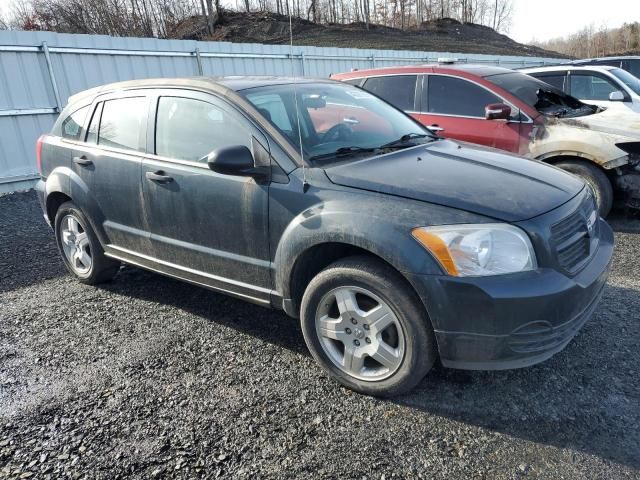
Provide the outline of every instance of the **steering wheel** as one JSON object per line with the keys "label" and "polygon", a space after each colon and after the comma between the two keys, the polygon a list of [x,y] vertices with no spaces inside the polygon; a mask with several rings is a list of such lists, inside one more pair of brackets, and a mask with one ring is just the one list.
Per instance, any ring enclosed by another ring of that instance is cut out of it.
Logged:
{"label": "steering wheel", "polygon": [[334,141],[347,140],[353,133],[352,129],[348,125],[344,123],[338,123],[325,132],[322,137],[322,143],[326,143]]}

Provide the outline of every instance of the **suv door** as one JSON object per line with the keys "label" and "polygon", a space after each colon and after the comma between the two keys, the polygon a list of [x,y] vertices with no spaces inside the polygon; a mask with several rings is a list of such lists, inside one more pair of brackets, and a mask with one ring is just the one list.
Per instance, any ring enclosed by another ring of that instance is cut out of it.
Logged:
{"label": "suv door", "polygon": [[430,74],[424,76],[420,110],[415,116],[419,121],[439,134],[446,137],[488,146],[519,153],[521,143],[520,138],[521,123],[519,119],[519,113],[512,105],[512,120],[485,120],[485,107],[490,104],[497,103],[505,103],[504,100],[486,88],[469,80],[446,75]]}
{"label": "suv door", "polygon": [[569,94],[584,102],[604,106],[613,106],[621,102],[614,102],[609,100],[609,95],[613,92],[620,91],[624,96],[626,101],[630,101],[630,97],[623,87],[616,81],[599,72],[589,71],[569,71]]}
{"label": "suv door", "polygon": [[178,90],[161,90],[153,100],[152,119],[149,130],[149,154],[143,163],[143,192],[154,259],[166,273],[171,273],[220,289],[262,301],[268,301],[271,283],[268,232],[268,211],[269,189],[268,181],[261,183],[252,178],[215,173],[208,168],[206,157],[211,151],[224,147],[243,145],[251,148],[257,163],[268,166],[270,162],[266,139],[249,120],[227,103],[209,94]]}
{"label": "suv door", "polygon": [[148,99],[144,91],[133,91],[128,93],[99,96],[91,106],[91,116],[88,129],[81,138],[85,141],[74,144],[72,169],[83,181],[72,185],[72,196],[80,202],[104,244],[107,252],[113,246],[138,252],[148,250],[148,236],[144,220],[140,180],[141,168],[146,142],[146,123],[148,108]]}

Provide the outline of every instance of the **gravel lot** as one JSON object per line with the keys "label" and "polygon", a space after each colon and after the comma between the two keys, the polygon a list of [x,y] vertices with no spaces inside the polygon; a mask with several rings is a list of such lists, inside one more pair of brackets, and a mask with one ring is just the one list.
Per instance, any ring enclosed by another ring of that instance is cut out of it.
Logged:
{"label": "gravel lot", "polygon": [[354,394],[329,381],[307,353],[298,324],[285,315],[127,266],[114,281],[99,288],[80,285],[66,274],[33,192],[0,197],[0,478],[196,478],[201,477],[265,478],[358,478],[619,479],[640,477],[640,326],[640,237],[636,221],[615,220],[617,249],[614,266],[604,298],[595,315],[566,350],[537,367],[500,372],[465,372],[436,368],[411,395],[385,401]]}

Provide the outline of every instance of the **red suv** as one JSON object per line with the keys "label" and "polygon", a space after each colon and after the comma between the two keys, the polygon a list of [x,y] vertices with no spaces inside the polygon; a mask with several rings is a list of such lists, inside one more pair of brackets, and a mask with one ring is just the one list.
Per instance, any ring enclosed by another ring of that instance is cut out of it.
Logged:
{"label": "red suv", "polygon": [[640,122],[635,118],[625,118],[595,106],[585,104],[550,85],[527,75],[499,67],[472,65],[428,65],[385,68],[357,71],[332,76],[333,79],[344,81],[367,90],[408,113],[432,130],[443,136],[501,149],[554,164],[582,177],[594,190],[601,215],[606,216],[612,205],[615,187],[619,190],[621,199],[629,206],[640,206]]}

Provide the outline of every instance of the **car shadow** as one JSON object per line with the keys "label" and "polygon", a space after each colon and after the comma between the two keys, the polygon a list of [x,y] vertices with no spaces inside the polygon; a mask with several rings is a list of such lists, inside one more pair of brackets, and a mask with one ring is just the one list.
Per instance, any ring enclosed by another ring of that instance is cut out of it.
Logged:
{"label": "car shadow", "polygon": [[[637,326],[629,325],[630,313],[640,309],[640,295],[634,290],[608,286],[601,303],[594,316],[566,349],[540,365],[518,370],[502,371],[464,371],[435,367],[413,392],[389,401],[416,412],[439,416],[526,440],[591,454],[640,469],[639,411],[634,406],[638,396],[638,382],[634,372],[637,367]],[[303,355],[308,355],[298,322],[282,313],[171,279],[126,266],[116,280],[101,287],[112,292],[174,307]]]}

